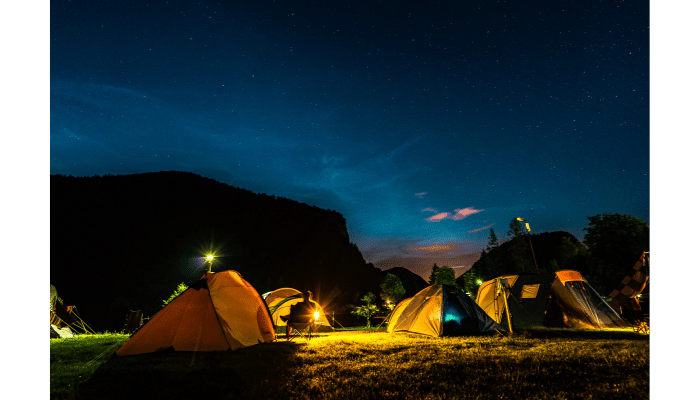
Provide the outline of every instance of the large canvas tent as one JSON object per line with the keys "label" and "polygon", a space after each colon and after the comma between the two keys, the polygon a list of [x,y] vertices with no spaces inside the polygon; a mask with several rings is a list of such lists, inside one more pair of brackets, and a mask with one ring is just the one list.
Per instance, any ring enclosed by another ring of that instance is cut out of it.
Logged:
{"label": "large canvas tent", "polygon": [[[290,314],[291,306],[303,301],[303,296],[301,292],[296,289],[290,288],[281,288],[262,295],[269,309],[276,333],[286,333],[286,322],[280,318]],[[326,332],[334,330],[328,320],[321,305],[314,300],[310,300],[315,306],[319,313],[319,317],[317,321],[321,323],[316,330],[318,332]]]}
{"label": "large canvas tent", "polygon": [[468,296],[451,285],[432,285],[419,292],[414,296],[399,303],[387,319],[389,333],[398,332],[412,332],[436,337],[443,336],[458,336],[498,331],[502,331],[501,327],[491,318]]}
{"label": "large canvas tent", "polygon": [[555,273],[532,275],[514,275],[502,276],[483,283],[479,288],[475,302],[494,320],[504,327],[508,327],[508,320],[506,310],[509,310],[511,327],[520,328],[536,326],[582,328],[623,327],[627,325],[620,317],[601,297],[579,272],[571,270],[563,270]]}
{"label": "large canvas tent", "polygon": [[182,351],[215,351],[232,350],[275,340],[275,335],[269,312],[263,300],[257,291],[235,271],[229,270],[215,273],[208,273],[173,300],[138,330],[115,354],[120,356],[154,352],[167,350]]}

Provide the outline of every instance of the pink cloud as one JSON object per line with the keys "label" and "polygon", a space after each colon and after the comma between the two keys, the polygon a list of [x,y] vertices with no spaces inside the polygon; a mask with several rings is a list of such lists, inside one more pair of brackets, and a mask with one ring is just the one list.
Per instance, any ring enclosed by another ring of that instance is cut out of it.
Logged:
{"label": "pink cloud", "polygon": [[437,213],[437,210],[432,208],[424,208],[426,209],[422,209],[421,211],[425,211],[430,212]]}
{"label": "pink cloud", "polygon": [[416,194],[414,195],[420,198],[423,198],[427,193],[428,192],[422,192],[418,193],[414,193]]}
{"label": "pink cloud", "polygon": [[444,213],[439,213],[434,215],[431,217],[424,219],[427,221],[431,221],[433,222],[442,220],[446,218],[449,218],[451,214],[450,212],[442,212]]}
{"label": "pink cloud", "polygon": [[479,228],[469,231],[469,233],[471,233],[479,231],[486,229],[487,229],[493,226],[495,224],[490,224],[490,225],[480,228]]}
{"label": "pink cloud", "polygon": [[446,244],[435,244],[426,246],[416,247],[411,247],[410,250],[414,251],[437,252],[443,252],[455,250],[457,246],[455,243],[450,243]]}
{"label": "pink cloud", "polygon": [[460,209],[456,209],[455,211],[455,215],[451,217],[454,220],[460,220],[466,218],[467,216],[475,214],[483,211],[485,210],[481,210],[475,209],[471,207],[466,207],[468,208]]}

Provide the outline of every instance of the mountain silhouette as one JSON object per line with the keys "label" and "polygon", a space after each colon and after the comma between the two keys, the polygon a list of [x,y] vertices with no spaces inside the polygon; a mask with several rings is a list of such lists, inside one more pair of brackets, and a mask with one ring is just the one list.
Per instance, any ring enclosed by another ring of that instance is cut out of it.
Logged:
{"label": "mountain silhouette", "polygon": [[214,253],[213,271],[236,270],[261,293],[283,287],[312,291],[315,299],[340,319],[347,310],[346,305],[368,291],[379,295],[380,270],[365,262],[357,246],[349,241],[345,218],[339,213],[284,198],[255,193],[191,173],[170,171],[143,174],[82,177],[50,175],[51,215],[50,278],[66,303],[76,305],[82,318],[96,331],[121,331],[128,310],[143,310],[146,316],[153,316],[181,282],[190,285],[201,277],[207,266],[204,255]]}

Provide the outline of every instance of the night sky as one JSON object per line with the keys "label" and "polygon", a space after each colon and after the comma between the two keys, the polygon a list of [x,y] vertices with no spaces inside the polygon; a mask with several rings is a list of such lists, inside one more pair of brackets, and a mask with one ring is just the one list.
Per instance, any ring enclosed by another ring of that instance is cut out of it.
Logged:
{"label": "night sky", "polygon": [[513,217],[527,218],[534,234],[563,229],[582,240],[588,217],[606,212],[628,214],[650,221],[650,17],[648,1],[271,1],[94,1],[50,1],[50,173],[78,176],[129,174],[166,170],[188,171],[235,186],[338,211],[346,217],[350,240],[358,245],[366,261],[375,263],[393,257],[449,257],[482,251],[490,228],[503,240]]}

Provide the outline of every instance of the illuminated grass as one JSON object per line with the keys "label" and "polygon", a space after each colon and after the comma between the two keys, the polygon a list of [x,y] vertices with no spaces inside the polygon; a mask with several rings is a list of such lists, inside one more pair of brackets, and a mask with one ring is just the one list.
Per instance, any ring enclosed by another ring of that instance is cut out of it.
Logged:
{"label": "illuminated grass", "polygon": [[128,335],[106,333],[95,335],[81,335],[73,338],[59,339],[51,339],[50,348],[50,389],[52,398],[72,399],[78,387],[86,382],[104,361],[111,351],[115,350],[128,339]]}
{"label": "illuminated grass", "polygon": [[[289,342],[284,340],[230,352],[194,353],[167,353],[111,358],[96,371],[81,393],[84,398],[125,398],[131,393],[148,394],[147,398],[172,398],[214,397],[224,399],[244,398],[427,399],[486,399],[495,398],[524,399],[649,398],[649,336],[632,334],[629,330],[609,331],[534,330],[528,333],[505,336],[434,338],[410,334],[391,335],[381,331],[345,331],[321,335],[308,342],[298,339]],[[52,398],[67,398],[54,396],[54,380],[52,367]]]}

